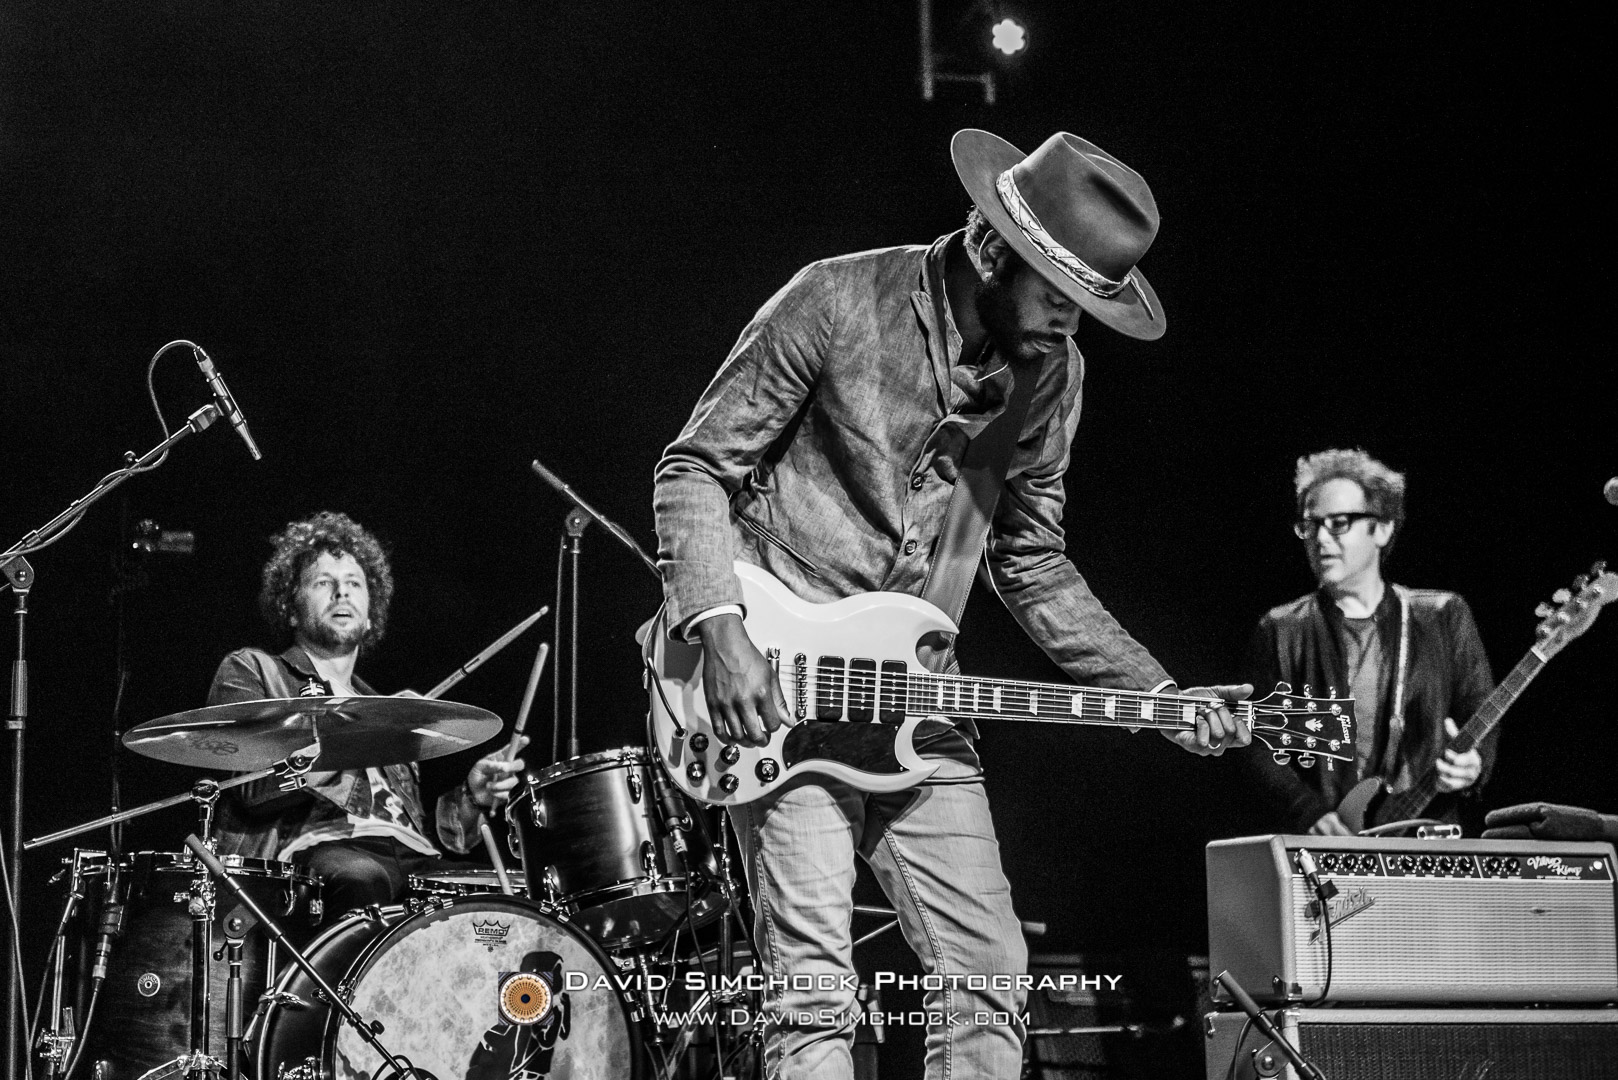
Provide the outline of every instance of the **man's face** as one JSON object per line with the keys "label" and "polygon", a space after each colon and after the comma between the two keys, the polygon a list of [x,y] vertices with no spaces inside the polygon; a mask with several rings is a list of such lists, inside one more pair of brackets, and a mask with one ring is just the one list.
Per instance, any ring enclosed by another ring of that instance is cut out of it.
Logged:
{"label": "man's face", "polygon": [[[1311,567],[1320,584],[1328,589],[1349,590],[1379,579],[1381,550],[1392,536],[1392,523],[1369,518],[1360,518],[1353,521],[1341,535],[1333,535],[1325,525],[1318,525],[1304,541]],[[1309,519],[1329,518],[1333,515],[1364,513],[1367,509],[1364,491],[1356,481],[1337,477],[1315,488],[1305,507],[1305,517]]]}
{"label": "man's face", "polygon": [[1027,362],[1042,358],[1063,347],[1065,340],[1074,334],[1078,326],[1081,308],[1025,263],[1014,260],[990,281],[979,283],[975,298],[977,313],[997,351],[1008,360]]}
{"label": "man's face", "polygon": [[308,642],[327,650],[347,652],[356,648],[369,626],[369,597],[367,580],[363,570],[351,555],[345,553],[339,556],[323,553],[303,571],[297,591],[294,620],[295,634],[301,642]]}

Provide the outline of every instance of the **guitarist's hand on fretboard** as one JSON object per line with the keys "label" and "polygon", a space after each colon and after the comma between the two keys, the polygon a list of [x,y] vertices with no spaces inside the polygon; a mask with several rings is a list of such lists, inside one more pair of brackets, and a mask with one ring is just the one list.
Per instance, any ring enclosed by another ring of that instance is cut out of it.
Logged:
{"label": "guitarist's hand on fretboard", "polygon": [[1238,722],[1226,704],[1244,700],[1252,695],[1254,687],[1250,684],[1195,687],[1182,692],[1188,697],[1205,697],[1218,704],[1197,709],[1195,730],[1174,731],[1161,729],[1165,736],[1187,751],[1202,756],[1218,756],[1231,747],[1245,747],[1251,742],[1252,734],[1250,726]]}
{"label": "guitarist's hand on fretboard", "polygon": [[763,746],[769,742],[769,733],[781,727],[787,712],[787,704],[774,671],[749,638],[740,615],[725,613],[703,620],[696,627],[703,649],[703,673],[705,698],[716,735],[723,741],[748,746]]}
{"label": "guitarist's hand on fretboard", "polygon": [[[1449,747],[1435,763],[1438,775],[1436,787],[1440,793],[1452,793],[1464,790],[1476,783],[1482,772],[1483,763],[1481,754],[1476,747],[1461,754]],[[1446,717],[1443,723],[1448,739],[1455,740],[1459,735],[1459,727],[1453,719]]]}

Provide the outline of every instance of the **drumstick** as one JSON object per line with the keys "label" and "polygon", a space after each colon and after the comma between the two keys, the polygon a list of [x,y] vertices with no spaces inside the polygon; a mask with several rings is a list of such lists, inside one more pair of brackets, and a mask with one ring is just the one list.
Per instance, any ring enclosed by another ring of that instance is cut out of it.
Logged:
{"label": "drumstick", "polygon": [[548,612],[548,606],[542,606],[539,610],[529,616],[475,656],[423,696],[429,699],[437,699],[454,686],[487,660],[501,650]]}
{"label": "drumstick", "polygon": [[[541,676],[548,657],[549,643],[541,642],[530,675],[510,740],[502,756],[508,762],[514,759],[520,746],[526,724]],[[491,828],[487,812],[479,815],[479,830],[491,860],[502,894],[513,895],[515,891],[510,881]]]}

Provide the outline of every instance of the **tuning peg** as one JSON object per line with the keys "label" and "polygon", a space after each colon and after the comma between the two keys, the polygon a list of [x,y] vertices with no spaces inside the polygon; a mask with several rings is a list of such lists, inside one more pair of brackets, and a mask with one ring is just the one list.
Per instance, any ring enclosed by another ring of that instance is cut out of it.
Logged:
{"label": "tuning peg", "polygon": [[1305,753],[1298,756],[1298,764],[1303,768],[1311,768],[1315,763],[1315,759],[1314,755]]}
{"label": "tuning peg", "polygon": [[1290,753],[1283,751],[1277,751],[1272,754],[1272,760],[1277,764],[1283,766],[1289,765],[1291,760]]}
{"label": "tuning peg", "polygon": [[1552,601],[1559,605],[1567,602],[1571,597],[1571,593],[1569,589],[1565,588],[1561,588],[1552,593]]}

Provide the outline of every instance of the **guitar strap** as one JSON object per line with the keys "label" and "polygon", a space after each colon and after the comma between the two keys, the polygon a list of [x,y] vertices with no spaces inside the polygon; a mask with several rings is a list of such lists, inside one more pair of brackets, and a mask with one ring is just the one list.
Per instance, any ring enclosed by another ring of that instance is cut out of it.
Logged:
{"label": "guitar strap", "polygon": [[[959,465],[958,474],[921,597],[946,613],[958,625],[983,548],[993,513],[1040,376],[1040,363],[1022,364],[1023,370],[1007,369],[1014,383],[1004,410],[971,441]],[[946,325],[941,282],[936,273],[930,275],[939,342],[943,342]]]}
{"label": "guitar strap", "polygon": [[1405,701],[1408,670],[1411,611],[1410,591],[1403,586],[1391,584],[1401,608],[1399,642],[1391,707],[1388,720],[1388,737],[1383,759],[1384,787],[1391,792],[1399,778],[1398,754],[1405,727]]}

